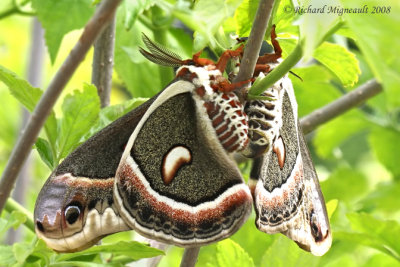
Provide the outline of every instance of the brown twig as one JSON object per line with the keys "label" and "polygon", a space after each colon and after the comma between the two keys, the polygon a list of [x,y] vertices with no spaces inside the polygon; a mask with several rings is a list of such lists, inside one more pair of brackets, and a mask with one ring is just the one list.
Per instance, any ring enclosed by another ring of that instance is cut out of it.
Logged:
{"label": "brown twig", "polygon": [[[32,18],[31,41],[31,45],[29,55],[29,59],[27,71],[27,79],[30,84],[35,87],[41,87],[42,83],[43,65],[45,52],[44,31],[40,23],[37,18]],[[24,205],[26,197],[26,192],[30,182],[31,182],[31,170],[32,165],[29,156],[22,168],[17,180],[16,186],[12,198],[20,204]],[[20,240],[23,233],[21,228],[15,229],[17,230],[10,229],[7,236],[7,243],[12,244]],[[30,117],[30,113],[26,109],[22,107],[22,122],[21,129],[25,128]]]}
{"label": "brown twig", "polygon": [[180,264],[180,267],[194,267],[197,261],[198,256],[200,249],[200,247],[194,247],[192,248],[186,248],[182,257],[182,260]]}
{"label": "brown twig", "polygon": [[[300,117],[300,122],[304,136],[314,130],[322,124],[330,120],[335,118],[340,115],[361,104],[376,95],[382,92],[382,86],[374,79],[373,79],[358,87],[350,92],[346,94],[334,101],[320,108],[301,118]],[[235,156],[235,160],[238,164],[246,161],[249,159],[237,153]]]}
{"label": "brown twig", "polygon": [[110,22],[104,29],[100,35],[97,39],[94,44],[94,51],[92,67],[92,82],[97,88],[98,94],[100,98],[101,107],[107,107],[110,103],[110,98],[112,79],[114,56],[115,32],[115,13]]}
{"label": "brown twig", "polygon": [[0,214],[3,209],[5,203],[15,182],[17,176],[23,164],[30,153],[32,147],[46,119],[50,113],[54,105],[62,90],[73,74],[76,69],[83,60],[87,52],[97,36],[111,17],[121,0],[104,0],[94,15],[87,24],[79,40],[66,59],[52,80],[49,86],[42,96],[34,110],[30,119],[23,133],[19,139],[12,152],[8,162],[4,170],[0,183]]}
{"label": "brown twig", "polygon": [[334,101],[316,110],[304,117],[300,119],[301,126],[304,134],[309,133],[322,124],[338,116],[359,105],[382,91],[382,87],[375,79],[369,81],[350,92],[346,94]]}
{"label": "brown twig", "polygon": [[248,80],[252,78],[255,67],[268,24],[271,13],[273,6],[274,0],[261,0],[259,3],[258,9],[254,20],[250,35],[247,42],[243,57],[241,61],[241,65],[238,73],[233,82],[238,82]]}

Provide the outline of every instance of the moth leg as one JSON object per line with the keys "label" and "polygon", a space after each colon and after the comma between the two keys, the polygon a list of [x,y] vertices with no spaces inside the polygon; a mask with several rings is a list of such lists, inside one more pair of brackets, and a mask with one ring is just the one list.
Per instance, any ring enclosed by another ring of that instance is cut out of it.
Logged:
{"label": "moth leg", "polygon": [[233,83],[231,83],[227,80],[225,79],[220,81],[219,80],[217,84],[211,85],[212,88],[224,93],[228,93],[240,88],[254,81],[253,77],[252,79],[247,80],[239,82]]}
{"label": "moth leg", "polygon": [[214,65],[216,64],[211,60],[206,58],[200,58],[200,56],[202,52],[202,50],[200,50],[200,51],[194,54],[192,58],[193,59],[185,60],[183,65],[193,65],[203,67],[201,66]]}
{"label": "moth leg", "polygon": [[265,55],[259,57],[257,61],[257,64],[265,64],[278,61],[276,60],[282,57],[282,50],[280,46],[278,41],[276,40],[277,36],[275,30],[276,26],[274,25],[273,24],[271,31],[271,42],[273,46],[274,50],[274,53],[270,53],[264,54]]}
{"label": "moth leg", "polygon": [[221,71],[222,74],[224,71],[229,60],[230,59],[234,57],[237,57],[242,56],[243,52],[244,45],[240,45],[236,50],[227,50],[223,52],[218,61],[216,64],[216,68]]}
{"label": "moth leg", "polygon": [[271,69],[271,67],[267,64],[259,64],[257,63],[255,67],[254,74],[253,72],[253,77],[258,77],[260,73],[268,73]]}

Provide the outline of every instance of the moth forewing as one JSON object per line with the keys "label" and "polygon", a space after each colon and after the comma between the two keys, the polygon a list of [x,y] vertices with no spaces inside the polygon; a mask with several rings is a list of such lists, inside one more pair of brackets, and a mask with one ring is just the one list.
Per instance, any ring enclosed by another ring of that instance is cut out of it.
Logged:
{"label": "moth forewing", "polygon": [[305,195],[307,198],[305,202],[305,207],[304,211],[306,215],[310,235],[308,235],[309,241],[310,246],[305,248],[317,256],[321,256],[327,252],[331,246],[332,240],[332,236],[329,223],[329,219],[327,213],[324,198],[320,188],[319,181],[304,137],[302,133],[300,125],[299,126],[299,135],[300,147],[303,163],[303,168],[305,188]]}
{"label": "moth forewing", "polygon": [[59,166],[52,173],[41,190],[36,201],[34,214],[35,228],[38,237],[44,240],[49,247],[60,252],[72,252],[82,250],[93,245],[106,235],[130,229],[121,218],[113,201],[113,194],[114,176],[125,146],[132,132],[153,100],[153,98],[112,123],[94,135],[67,156]]}
{"label": "moth forewing", "polygon": [[167,87],[150,106],[133,132],[126,147],[116,174],[114,190],[114,198],[121,214],[127,224],[144,236],[164,242],[185,247],[199,246],[220,240],[233,234],[246,220],[251,210],[252,197],[237,167],[219,142],[204,108],[194,93],[195,83],[183,80],[179,80]]}
{"label": "moth forewing", "polygon": [[[286,76],[277,82],[282,92],[280,101],[274,102],[282,107],[274,108],[282,113],[271,117],[267,116],[266,123],[273,124],[276,119],[281,120],[278,131],[270,132],[266,135],[271,147],[253,166],[252,174],[260,176],[253,177],[254,199],[257,217],[256,224],[260,230],[271,234],[281,232],[296,242],[304,249],[310,251],[315,255],[322,255],[329,249],[331,242],[331,235],[324,201],[319,186],[318,179],[300,129],[297,112],[297,105],[292,84],[289,78]],[[259,179],[254,188],[254,181],[257,177]]]}

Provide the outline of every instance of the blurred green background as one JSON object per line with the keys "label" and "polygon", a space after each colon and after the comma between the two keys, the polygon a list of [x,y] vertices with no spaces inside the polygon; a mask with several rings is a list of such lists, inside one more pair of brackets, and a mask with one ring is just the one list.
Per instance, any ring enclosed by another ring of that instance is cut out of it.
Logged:
{"label": "blurred green background", "polygon": [[[384,91],[364,104],[323,125],[307,136],[314,163],[318,173],[330,216],[333,238],[332,249],[323,257],[316,257],[299,249],[297,245],[282,235],[269,235],[259,232],[254,225],[254,214],[242,228],[230,239],[202,248],[197,266],[400,266],[400,58],[397,53],[400,46],[400,3],[396,1],[361,0],[295,1],[280,0],[272,13],[272,23],[277,25],[278,40],[283,48],[283,56],[287,57],[299,41],[302,45],[305,57],[292,71],[303,79],[291,76],[299,106],[300,117],[334,100],[371,79],[375,79],[383,85]],[[207,46],[204,54],[213,58],[235,43],[231,35],[248,36],[258,2],[249,0],[143,1],[125,0],[118,9],[116,32],[115,64],[110,108],[100,111],[96,90],[91,84],[92,50],[67,85],[54,109],[55,121],[49,126],[58,133],[53,141],[44,130],[27,164],[26,181],[16,187],[22,190],[22,204],[28,211],[33,212],[35,200],[40,189],[52,170],[65,156],[96,131],[159,91],[173,79],[173,71],[146,61],[138,52],[142,31],[154,40],[177,52],[184,58],[190,58],[192,54]],[[14,82],[26,80],[29,67],[33,20],[38,18],[45,31],[46,50],[43,55],[44,64],[32,68],[39,68],[40,89],[45,90],[55,73],[78,39],[83,27],[95,10],[95,4],[90,0],[27,0],[23,1],[3,0],[0,5],[0,84],[0,170],[3,170],[23,125],[23,104],[33,107],[41,93],[26,84],[17,89],[26,94],[21,97],[5,79],[12,76]],[[0,265],[61,265],[73,260],[76,264],[105,264],[112,257],[106,253],[85,258],[80,256],[65,258],[52,252],[36,240],[33,233],[21,225],[26,215],[4,211],[0,219]],[[160,266],[178,266],[183,250],[171,246],[161,260]],[[368,5],[368,13],[340,14],[327,12],[328,8],[361,8]],[[323,14],[298,14],[294,12],[296,6],[307,7],[328,7]],[[119,240],[130,240],[135,234],[129,232],[107,237],[103,243],[112,245]],[[21,230],[21,235],[14,237],[7,231],[12,225]],[[240,166],[246,180],[249,173],[249,162]],[[71,112],[80,119],[70,121]],[[89,103],[77,111],[76,105]],[[67,135],[65,129],[77,130]]]}

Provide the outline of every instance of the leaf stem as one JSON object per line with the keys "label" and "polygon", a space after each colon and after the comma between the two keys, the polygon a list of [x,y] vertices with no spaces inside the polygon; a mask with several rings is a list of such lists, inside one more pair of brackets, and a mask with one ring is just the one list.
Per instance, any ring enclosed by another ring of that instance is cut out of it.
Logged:
{"label": "leaf stem", "polygon": [[10,213],[13,211],[18,211],[26,215],[26,220],[24,223],[24,224],[27,228],[33,232],[35,232],[35,228],[33,220],[33,215],[26,209],[12,198],[8,198],[6,203],[5,206],[5,210]]}
{"label": "leaf stem", "polygon": [[302,49],[300,43],[299,43],[288,57],[284,60],[275,68],[264,78],[260,81],[254,84],[249,91],[249,95],[259,95],[262,93],[280,79],[295,66],[302,56]]}

